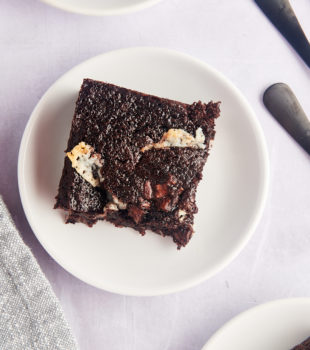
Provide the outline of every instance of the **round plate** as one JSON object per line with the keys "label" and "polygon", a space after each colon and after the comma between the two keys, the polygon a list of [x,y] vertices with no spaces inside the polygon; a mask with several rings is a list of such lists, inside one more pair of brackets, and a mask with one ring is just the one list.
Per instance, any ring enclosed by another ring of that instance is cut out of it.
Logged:
{"label": "round plate", "polygon": [[[93,58],[75,67],[59,79],[44,95],[34,110],[24,133],[20,148],[18,174],[20,194],[27,218],[36,236],[47,251],[57,262],[74,275],[90,284],[106,290],[129,295],[158,295],[179,291],[199,283],[218,272],[236,256],[247,242],[256,226],[261,215],[266,196],[268,171],[267,151],[261,129],[252,110],[240,92],[222,75],[207,65],[189,56],[165,49],[151,48],[131,48],[112,52]],[[64,153],[69,135],[75,104],[82,79],[86,77],[101,80],[139,91],[189,103],[199,100],[206,101],[221,101],[222,116],[217,120],[215,143],[204,170],[204,178],[198,186],[197,201],[199,211],[195,220],[195,234],[187,247],[179,250],[169,237],[164,238],[156,234],[149,232],[143,237],[130,228],[117,228],[108,223],[98,222],[92,229],[82,224],[64,224],[64,212],[53,209],[63,165]]]}
{"label": "round plate", "polygon": [[137,11],[151,6],[157,3],[162,0],[40,0],[46,3],[55,7],[71,12],[89,15],[101,16],[108,15],[115,15],[128,13]]}
{"label": "round plate", "polygon": [[207,343],[202,350],[221,350],[225,349],[252,350],[289,350],[306,339],[310,336],[310,298],[297,298],[295,299],[286,299],[278,300],[261,305],[251,309],[239,315],[230,321],[219,330]]}

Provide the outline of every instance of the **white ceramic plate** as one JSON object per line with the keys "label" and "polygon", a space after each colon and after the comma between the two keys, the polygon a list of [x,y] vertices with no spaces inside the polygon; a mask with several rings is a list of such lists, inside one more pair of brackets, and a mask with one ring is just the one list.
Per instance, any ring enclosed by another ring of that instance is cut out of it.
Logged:
{"label": "white ceramic plate", "polygon": [[[97,287],[122,294],[139,295],[155,295],[175,292],[195,285],[213,275],[225,266],[237,255],[247,242],[256,226],[261,215],[266,196],[268,168],[266,147],[261,129],[251,108],[237,89],[222,75],[207,65],[189,56],[165,49],[147,48],[132,48],[112,52],[93,58],[75,67],[59,79],[44,95],[34,110],[24,133],[20,149],[18,173],[20,194],[26,215],[35,234],[48,253],[67,270],[84,281]],[[92,229],[82,224],[64,225],[64,214],[59,210],[53,210],[54,200],[62,170],[64,155],[77,96],[82,80],[87,77],[105,81],[159,96],[191,103],[196,100],[221,100],[222,115],[217,122],[217,133],[214,146],[205,168],[203,181],[199,184],[197,199],[199,210],[195,223],[196,232],[187,247],[178,251],[170,238],[148,233],[143,238],[135,230],[115,228],[112,224],[99,222]]]}
{"label": "white ceramic plate", "polygon": [[128,13],[137,11],[151,6],[157,3],[162,0],[40,0],[46,3],[55,7],[71,12],[89,15],[101,16],[108,15],[116,15]]}
{"label": "white ceramic plate", "polygon": [[238,350],[289,350],[306,339],[310,336],[310,298],[296,298],[294,299],[286,299],[278,300],[261,305],[251,309],[239,315],[230,321],[219,330],[207,343],[202,350],[221,350],[225,349]]}

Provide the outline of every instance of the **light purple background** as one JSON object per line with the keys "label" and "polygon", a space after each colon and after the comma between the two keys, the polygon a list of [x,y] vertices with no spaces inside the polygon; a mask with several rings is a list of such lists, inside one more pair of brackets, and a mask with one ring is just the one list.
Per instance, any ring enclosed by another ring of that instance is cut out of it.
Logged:
{"label": "light purple background", "polygon": [[[262,93],[270,84],[281,81],[289,84],[295,92],[306,112],[310,115],[310,71],[263,15],[252,0],[165,0],[152,8],[133,14],[119,17],[95,18],[66,13],[48,6],[36,0],[0,0],[0,190],[26,242],[31,248],[60,301],[81,349],[88,349],[199,350],[211,335],[228,320],[243,310],[272,299],[297,296],[310,296],[310,158],[279,126],[270,116],[261,103]],[[173,48],[190,54],[208,63],[224,73],[242,91],[253,107],[265,133],[270,156],[271,178],[269,195],[264,215],[251,241],[231,265],[212,279],[192,289],[169,296],[141,298],[116,295],[90,287],[69,274],[50,258],[37,241],[28,224],[21,206],[17,183],[17,162],[18,150],[23,131],[33,108],[47,88],[60,76],[73,66],[95,55],[119,48],[148,45]],[[291,0],[306,33],[310,38],[310,0]]]}

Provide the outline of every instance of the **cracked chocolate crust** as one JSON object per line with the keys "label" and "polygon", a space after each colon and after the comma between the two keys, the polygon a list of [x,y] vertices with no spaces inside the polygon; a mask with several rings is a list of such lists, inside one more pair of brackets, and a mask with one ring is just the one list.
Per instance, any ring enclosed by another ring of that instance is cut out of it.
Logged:
{"label": "cracked chocolate crust", "polygon": [[[131,227],[143,234],[148,229],[164,236],[171,236],[178,247],[185,246],[192,236],[194,215],[197,211],[195,200],[196,189],[202,177],[202,170],[208,156],[209,145],[215,134],[215,119],[220,115],[219,103],[210,102],[206,104],[199,101],[190,105],[141,93],[101,82],[84,79],[77,102],[66,153],[70,151],[80,142],[84,142],[94,148],[104,161],[100,172],[103,180],[98,187],[94,187],[78,174],[72,167],[70,160],[66,157],[55,206],[67,211],[67,223],[82,222],[91,226],[99,220],[106,220],[119,227]],[[169,129],[182,129],[194,137],[197,128],[201,128],[205,137],[205,148],[182,147],[153,148],[142,153],[141,149],[147,145],[157,143]],[[109,206],[112,197],[126,204],[126,209]]]}

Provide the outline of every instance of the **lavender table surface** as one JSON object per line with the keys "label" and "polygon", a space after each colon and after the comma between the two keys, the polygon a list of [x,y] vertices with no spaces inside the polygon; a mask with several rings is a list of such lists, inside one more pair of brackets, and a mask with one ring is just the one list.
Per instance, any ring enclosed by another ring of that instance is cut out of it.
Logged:
{"label": "lavender table surface", "polygon": [[[154,7],[134,14],[117,17],[95,18],[66,13],[48,6],[36,0],[0,0],[0,184],[0,190],[26,243],[30,246],[59,299],[82,350],[87,349],[199,350],[211,335],[228,320],[243,310],[272,299],[310,295],[309,273],[310,257],[310,158],[278,125],[270,116],[261,102],[262,93],[270,84],[281,81],[291,85],[306,112],[310,116],[310,71],[255,5],[253,0],[164,0]],[[47,88],[60,76],[73,66],[92,56],[118,48],[147,45],[173,48],[190,54],[205,61],[224,73],[242,91],[253,107],[264,130],[270,155],[271,177],[269,196],[263,217],[251,241],[230,266],[213,278],[192,289],[168,296],[143,298],[120,296],[96,289],[85,284],[69,274],[50,258],[40,245],[29,227],[21,206],[17,183],[17,164],[18,150],[23,131],[33,108]],[[291,0],[306,34],[310,37],[310,0]]]}

